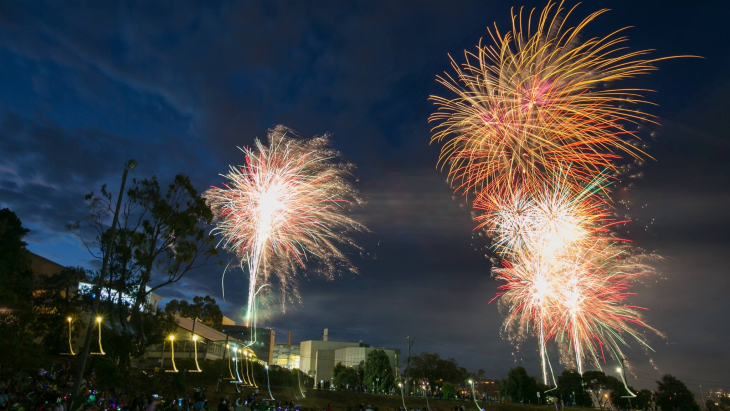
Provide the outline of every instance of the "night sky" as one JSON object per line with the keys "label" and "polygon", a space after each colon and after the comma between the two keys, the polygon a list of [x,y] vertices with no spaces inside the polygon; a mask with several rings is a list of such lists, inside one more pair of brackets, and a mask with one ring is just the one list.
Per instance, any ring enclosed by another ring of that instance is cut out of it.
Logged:
{"label": "night sky", "polygon": [[[488,305],[499,284],[489,275],[489,261],[473,248],[469,207],[453,195],[436,163],[439,146],[429,144],[430,94],[449,95],[433,78],[449,68],[447,53],[459,57],[465,48],[472,49],[494,21],[506,31],[510,9],[519,2],[458,1],[204,2],[77,3],[66,7],[57,2],[0,1],[0,206],[12,208],[32,231],[27,240],[30,250],[65,265],[99,266],[63,227],[84,217],[84,194],[106,182],[116,194],[124,162],[133,157],[140,163],[130,176],[168,181],[178,172],[189,174],[200,191],[224,180],[218,175],[243,159],[236,146],[250,145],[275,124],[284,124],[305,137],[329,132],[344,157],[357,164],[358,186],[369,204],[356,213],[373,232],[361,239],[366,253],[351,256],[361,275],[345,275],[331,282],[305,278],[301,290],[304,304],[272,311],[260,324],[274,328],[281,343],[291,328],[295,342],[320,338],[326,326],[332,339],[405,349],[408,334],[415,339],[414,351],[436,351],[471,370],[484,369],[491,378],[503,378],[510,367],[523,364],[533,376],[540,374],[535,340],[516,349],[500,337],[501,316],[495,303]],[[635,288],[633,303],[649,308],[645,320],[667,335],[649,337],[656,353],[647,353],[635,344],[626,352],[635,368],[629,384],[651,388],[661,372],[674,374],[696,391],[698,386],[730,388],[728,269],[730,192],[729,129],[730,66],[727,23],[729,2],[605,1],[587,1],[576,10],[579,18],[606,6],[613,9],[586,29],[589,35],[603,35],[628,25],[632,49],[656,48],[655,56],[694,54],[705,58],[662,61],[660,70],[634,84],[659,91],[649,98],[660,105],[643,108],[660,117],[662,125],[641,130],[656,161],[648,163],[632,194],[640,211],[633,216],[653,224],[633,237],[639,245],[665,256],[660,275]],[[219,300],[226,315],[240,322],[247,284],[241,271],[226,275],[226,302],[221,301],[221,266],[198,270],[161,293],[165,298],[186,298],[207,293]],[[544,2],[532,1],[524,6],[543,8]]]}

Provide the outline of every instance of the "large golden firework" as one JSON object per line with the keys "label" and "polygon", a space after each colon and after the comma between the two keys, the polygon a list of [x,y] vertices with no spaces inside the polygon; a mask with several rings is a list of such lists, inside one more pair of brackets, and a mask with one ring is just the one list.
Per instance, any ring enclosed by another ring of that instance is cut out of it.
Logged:
{"label": "large golden firework", "polygon": [[431,142],[444,142],[439,163],[447,169],[456,189],[465,193],[502,193],[514,187],[530,188],[538,181],[548,178],[551,171],[572,163],[570,178],[579,185],[588,183],[597,172],[616,168],[615,160],[624,155],[637,158],[647,155],[632,143],[636,137],[631,124],[646,121],[653,122],[653,116],[642,112],[637,106],[646,102],[641,95],[648,90],[616,87],[615,82],[647,73],[656,69],[653,63],[659,60],[644,57],[652,50],[628,51],[622,29],[601,37],[580,40],[586,25],[608,10],[604,9],[589,15],[574,27],[567,26],[566,22],[576,7],[566,10],[562,3],[548,3],[536,19],[534,8],[525,19],[521,8],[518,14],[512,13],[512,29],[503,35],[496,27],[488,32],[494,44],[484,45],[480,42],[475,52],[465,51],[465,61],[461,65],[451,58],[454,73],[436,78],[456,96],[450,98],[430,96],[439,109],[428,119],[435,124]]}

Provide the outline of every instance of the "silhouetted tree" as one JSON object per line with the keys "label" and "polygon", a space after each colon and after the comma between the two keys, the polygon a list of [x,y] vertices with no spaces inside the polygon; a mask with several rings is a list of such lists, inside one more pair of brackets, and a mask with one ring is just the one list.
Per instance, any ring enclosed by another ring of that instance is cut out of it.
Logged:
{"label": "silhouetted tree", "polygon": [[420,356],[411,356],[409,368],[407,372],[411,379],[428,381],[431,386],[434,386],[436,381],[450,382],[456,384],[462,384],[468,377],[468,371],[462,367],[459,367],[454,359],[442,360],[438,353],[421,352]]}
{"label": "silhouetted tree", "polygon": [[192,304],[185,300],[180,300],[174,299],[169,301],[165,307],[165,312],[169,314],[178,315],[182,317],[197,320],[198,320],[220,331],[222,325],[223,315],[221,310],[215,299],[207,295],[204,297],[194,296]]}
{"label": "silhouetted tree", "polygon": [[588,393],[586,392],[581,374],[574,370],[564,370],[562,374],[558,377],[557,386],[557,394],[566,404],[570,403],[574,403],[578,406],[585,407],[592,407],[592,402]]}
{"label": "silhouetted tree", "polygon": [[0,331],[0,361],[13,368],[21,366],[33,366],[37,360],[40,347],[35,341],[31,328],[35,322],[36,314],[32,304],[33,278],[30,268],[29,252],[23,239],[29,230],[23,227],[21,221],[14,212],[5,208],[0,210]]}
{"label": "silhouetted tree", "polygon": [[632,399],[632,404],[635,408],[643,410],[651,410],[651,403],[653,395],[652,392],[646,389],[642,389],[636,394],[636,398]]}
{"label": "silhouetted tree", "polygon": [[344,388],[353,387],[362,383],[359,377],[357,369],[353,367],[343,365],[340,361],[334,368],[334,382],[338,387],[342,386]]}
{"label": "silhouetted tree", "polygon": [[537,384],[535,379],[529,376],[524,368],[520,366],[513,368],[511,368],[506,379],[502,385],[500,392],[502,396],[507,398],[516,403],[537,403]]}
{"label": "silhouetted tree", "polygon": [[[101,260],[106,253],[110,253],[109,277],[105,280],[105,285],[116,290],[117,301],[113,301],[110,295],[105,306],[111,311],[107,316],[113,320],[106,323],[115,331],[116,352],[123,368],[128,365],[130,358],[141,355],[147,346],[160,342],[170,323],[171,316],[161,312],[152,310],[147,306],[150,294],[161,288],[177,282],[188,272],[207,264],[217,253],[212,235],[206,234],[205,225],[212,223],[212,212],[197,192],[187,176],[180,174],[165,188],[160,186],[156,178],[133,181],[132,187],[128,191],[118,223],[117,234],[113,247],[107,251],[109,231],[108,223],[116,204],[106,186],[102,186],[98,195],[93,192],[87,195],[88,209],[87,221],[96,234],[93,245],[84,241],[92,255]],[[85,240],[81,224],[77,222],[68,228]],[[131,297],[127,300],[121,298],[122,293]]]}
{"label": "silhouetted tree", "polygon": [[380,387],[380,390],[384,390],[389,391],[394,385],[395,379],[393,370],[388,355],[384,350],[378,349],[369,352],[366,358],[364,370],[364,383],[369,389],[374,386],[376,390]]}
{"label": "silhouetted tree", "polygon": [[657,383],[657,390],[654,397],[657,405],[664,411],[699,411],[700,407],[696,402],[694,396],[684,383],[671,375],[665,374]]}

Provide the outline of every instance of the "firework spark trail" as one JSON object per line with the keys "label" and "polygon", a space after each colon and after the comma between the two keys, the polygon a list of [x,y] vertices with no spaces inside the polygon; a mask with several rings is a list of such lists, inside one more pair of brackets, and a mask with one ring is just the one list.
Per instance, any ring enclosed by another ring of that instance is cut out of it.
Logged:
{"label": "firework spark trail", "polygon": [[217,226],[214,231],[222,235],[221,243],[224,248],[235,253],[249,272],[249,289],[246,323],[256,325],[256,302],[258,292],[269,292],[272,287],[271,276],[275,277],[284,297],[288,291],[298,298],[294,274],[313,260],[319,263],[316,272],[330,279],[343,270],[357,272],[339,246],[343,244],[359,248],[350,237],[352,232],[367,231],[365,227],[348,215],[351,206],[363,204],[358,193],[349,180],[353,166],[340,160],[340,154],[331,148],[328,136],[305,139],[293,138],[293,132],[280,125],[268,133],[268,146],[256,139],[255,148],[244,148],[245,164],[239,167],[230,166],[230,171],[223,176],[229,181],[221,187],[213,187],[205,192],[204,196],[214,212]]}

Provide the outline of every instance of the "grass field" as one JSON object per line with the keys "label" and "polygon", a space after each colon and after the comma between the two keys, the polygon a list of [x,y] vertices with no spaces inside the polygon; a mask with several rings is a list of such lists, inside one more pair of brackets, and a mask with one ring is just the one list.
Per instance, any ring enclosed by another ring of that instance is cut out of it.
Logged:
{"label": "grass field", "polygon": [[[312,390],[305,392],[306,397],[302,398],[301,393],[296,392],[296,398],[294,391],[290,390],[271,390],[276,401],[287,402],[291,400],[295,405],[300,405],[304,408],[322,409],[330,405],[334,411],[345,411],[352,410],[361,405],[371,405],[381,411],[391,411],[403,406],[403,399],[399,396],[391,396],[362,393]],[[405,397],[405,404],[408,409],[426,411],[430,410],[435,411],[453,411],[458,405],[463,405],[467,411],[476,411],[477,407],[473,401],[455,400],[441,400],[429,398],[427,407],[426,399],[417,397]],[[529,405],[495,404],[479,402],[480,407],[488,411],[526,411],[531,410],[552,411],[556,409],[553,405],[545,405],[541,406]],[[264,387],[260,390],[261,398],[268,398],[268,393]],[[233,394],[229,394],[229,398],[233,398]]]}

